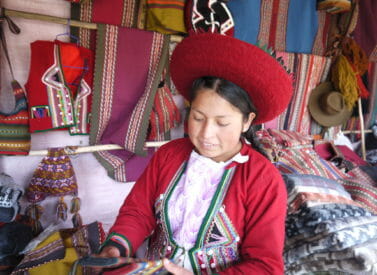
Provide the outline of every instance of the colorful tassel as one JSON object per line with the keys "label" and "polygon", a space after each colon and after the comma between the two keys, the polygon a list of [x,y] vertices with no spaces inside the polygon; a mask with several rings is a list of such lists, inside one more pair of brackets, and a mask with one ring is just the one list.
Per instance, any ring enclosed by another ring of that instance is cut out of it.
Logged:
{"label": "colorful tassel", "polygon": [[25,211],[25,215],[30,219],[30,221],[32,228],[34,234],[37,235],[43,230],[42,226],[39,220],[42,215],[44,210],[43,207],[37,204],[33,203],[27,207]]}
{"label": "colorful tassel", "polygon": [[71,204],[70,213],[74,214],[78,212],[79,211],[81,206],[81,202],[80,198],[76,197],[75,197],[71,200]]}
{"label": "colorful tassel", "polygon": [[59,200],[57,207],[57,216],[58,220],[59,218],[63,220],[64,222],[67,218],[67,210],[68,208],[65,202],[63,197],[60,197]]}
{"label": "colorful tassel", "polygon": [[72,218],[72,222],[74,227],[77,228],[81,227],[83,224],[81,216],[79,213],[75,213]]}
{"label": "colorful tassel", "polygon": [[335,63],[332,68],[332,72],[331,77],[332,77],[332,81],[336,89],[340,91],[343,95],[348,110],[352,110],[352,109],[357,101],[359,96],[359,89],[358,85],[357,78],[350,63],[348,62],[347,58],[343,55],[339,55]]}

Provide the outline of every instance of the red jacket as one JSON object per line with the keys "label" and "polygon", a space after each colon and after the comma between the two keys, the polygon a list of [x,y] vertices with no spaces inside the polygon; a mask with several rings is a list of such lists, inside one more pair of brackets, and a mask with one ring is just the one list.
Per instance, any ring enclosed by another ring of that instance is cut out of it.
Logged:
{"label": "red jacket", "polygon": [[[195,246],[188,252],[191,264],[196,274],[209,274],[213,273],[228,274],[283,274],[284,269],[282,256],[284,243],[287,196],[285,185],[277,169],[265,158],[248,145],[244,143],[240,154],[249,156],[249,161],[242,163],[232,162],[226,169],[206,215],[201,226]],[[180,175],[184,172],[185,165],[194,147],[188,139],[184,138],[169,142],[158,150],[120,209],[118,216],[104,245],[117,245],[128,256],[133,254],[147,236],[151,236],[147,258],[154,259],[165,257],[172,258],[183,251],[172,238],[166,206],[172,191],[179,180]]]}

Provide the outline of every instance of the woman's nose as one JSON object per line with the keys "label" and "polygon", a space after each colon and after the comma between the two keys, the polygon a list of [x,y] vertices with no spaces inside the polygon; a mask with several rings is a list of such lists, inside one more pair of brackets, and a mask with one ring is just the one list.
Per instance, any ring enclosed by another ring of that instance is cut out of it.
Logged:
{"label": "woman's nose", "polygon": [[201,130],[202,137],[207,138],[212,137],[214,135],[215,129],[213,123],[209,122],[207,122],[203,124]]}

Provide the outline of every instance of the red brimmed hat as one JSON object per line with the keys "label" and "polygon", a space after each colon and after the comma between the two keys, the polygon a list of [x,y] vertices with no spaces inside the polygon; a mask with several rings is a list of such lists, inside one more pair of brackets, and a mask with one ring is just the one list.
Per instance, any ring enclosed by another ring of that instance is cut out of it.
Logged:
{"label": "red brimmed hat", "polygon": [[178,90],[188,100],[193,80],[205,76],[211,76],[223,78],[234,83],[246,91],[257,110],[258,115],[253,124],[260,124],[273,119],[285,110],[291,98],[292,92],[292,80],[290,76],[279,62],[266,52],[256,46],[232,37],[213,33],[203,33],[190,36],[186,38],[176,46],[171,58],[170,68],[172,79]]}

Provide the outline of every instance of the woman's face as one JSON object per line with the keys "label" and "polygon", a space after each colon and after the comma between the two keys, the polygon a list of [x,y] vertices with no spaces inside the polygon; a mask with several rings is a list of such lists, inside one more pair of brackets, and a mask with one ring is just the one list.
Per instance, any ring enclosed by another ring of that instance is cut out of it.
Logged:
{"label": "woman's face", "polygon": [[247,130],[255,116],[252,112],[246,122],[241,112],[235,107],[211,89],[203,89],[198,92],[196,97],[191,104],[191,109],[188,120],[188,134],[192,143],[200,154],[217,162],[226,161],[230,159],[239,152],[242,146],[240,139],[241,133]]}

